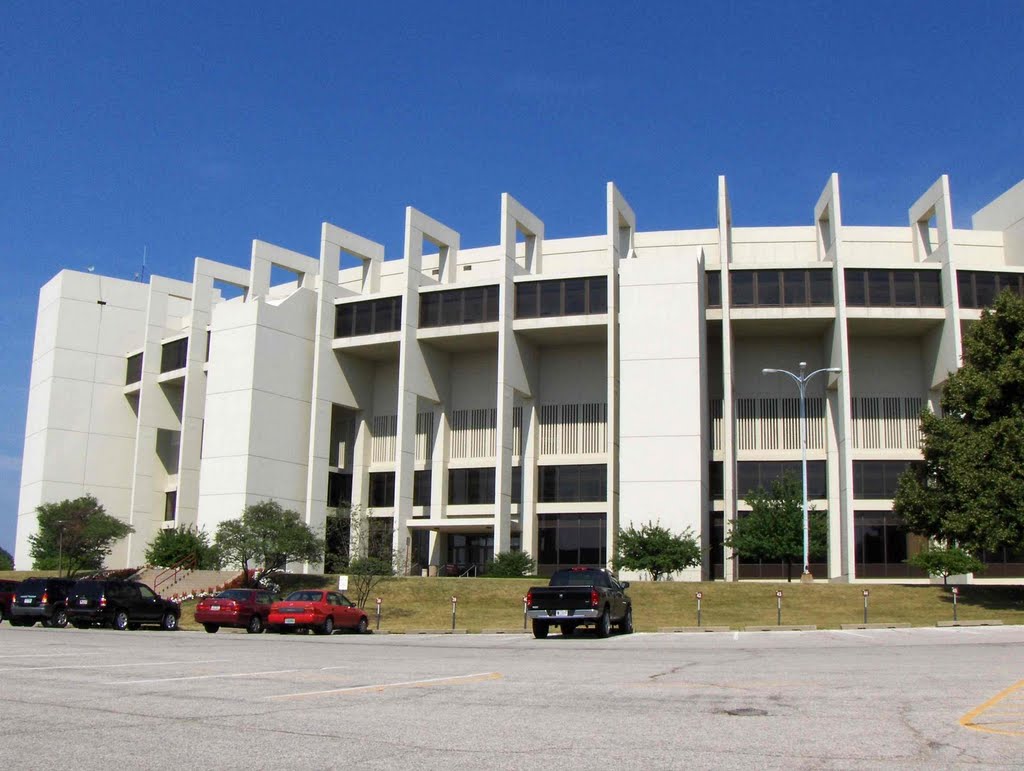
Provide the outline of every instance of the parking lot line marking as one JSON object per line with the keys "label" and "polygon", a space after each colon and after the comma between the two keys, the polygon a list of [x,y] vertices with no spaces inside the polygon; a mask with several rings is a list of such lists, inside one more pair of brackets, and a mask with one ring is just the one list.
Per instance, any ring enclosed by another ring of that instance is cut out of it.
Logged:
{"label": "parking lot line marking", "polygon": [[194,660],[182,661],[133,662],[129,663],[107,664],[63,665],[40,667],[15,667],[1,668],[0,672],[44,671],[51,670],[84,669],[109,668],[117,668],[147,666],[159,666],[214,663],[223,663],[231,660],[224,659],[222,660],[206,660],[198,661]]}
{"label": "parking lot line marking", "polygon": [[[1000,711],[992,710],[995,706],[1024,687],[1024,680],[1022,680],[1005,689],[960,718],[960,725],[966,728],[986,732],[1020,736],[1024,736],[1024,721],[1018,719],[1011,721],[991,721],[984,723],[974,722],[985,713],[991,710],[998,716]],[[992,727],[1007,723],[1019,730],[1011,730]]]}
{"label": "parking lot line marking", "polygon": [[118,681],[110,684],[113,685],[130,685],[185,681],[224,678],[231,678],[272,674],[291,673],[301,671],[297,669],[289,669],[285,670],[278,670],[253,672],[189,676],[166,678],[137,680],[129,681]]}
{"label": "parking lot line marking", "polygon": [[68,657],[72,656],[76,657],[103,655],[108,655],[107,652],[101,651],[95,651],[97,652],[71,653],[60,654],[48,653],[18,654],[4,655],[0,655],[0,659],[21,658],[28,658],[32,657],[41,658],[53,658]]}
{"label": "parking lot line marking", "polygon": [[264,697],[268,700],[275,700],[334,694],[366,692],[370,691],[378,692],[394,688],[421,687],[435,685],[464,684],[494,680],[502,678],[502,674],[498,672],[483,673],[391,683],[386,683],[298,693]]}
{"label": "parking lot line marking", "polygon": [[873,638],[869,635],[868,635],[848,630],[830,630],[836,633],[869,639]]}

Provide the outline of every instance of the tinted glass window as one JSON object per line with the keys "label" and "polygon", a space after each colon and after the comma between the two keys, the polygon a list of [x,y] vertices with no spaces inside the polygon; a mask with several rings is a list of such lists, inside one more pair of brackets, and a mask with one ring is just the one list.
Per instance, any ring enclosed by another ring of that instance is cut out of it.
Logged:
{"label": "tinted glass window", "polygon": [[708,307],[721,307],[721,275],[720,271],[708,271],[705,273],[707,294],[706,301]]}
{"label": "tinted glass window", "polygon": [[395,472],[376,472],[369,475],[369,505],[377,507],[393,507],[395,504]]}
{"label": "tinted glass window", "polygon": [[414,506],[429,506],[431,503],[431,470],[418,470],[414,472],[413,503]]}
{"label": "tinted glass window", "polygon": [[893,280],[894,302],[895,306],[900,307],[913,307],[917,305],[917,301],[915,281],[915,272],[911,271],[892,271]]}
{"label": "tinted glass window", "polygon": [[757,304],[763,306],[776,306],[780,304],[780,298],[779,273],[775,271],[758,271],[756,275],[757,295]]}
{"label": "tinted glass window", "polygon": [[920,305],[923,307],[942,307],[940,275],[939,271],[919,271],[918,276],[920,299]]}
{"label": "tinted glass window", "polygon": [[562,282],[542,282],[540,286],[540,317],[550,317],[562,315],[561,302]]}
{"label": "tinted glass window", "polygon": [[588,278],[589,306],[589,313],[594,314],[607,313],[607,277],[604,276]]}
{"label": "tinted glass window", "polygon": [[250,590],[238,590],[227,590],[220,592],[215,596],[219,599],[228,599],[243,602],[248,601],[252,593]]}
{"label": "tinted glass window", "polygon": [[805,277],[805,271],[801,270],[788,270],[782,272],[784,289],[784,303],[787,305],[807,305]]}
{"label": "tinted glass window", "polygon": [[882,270],[868,270],[868,301],[871,306],[884,306],[891,305],[890,286],[890,272]]}
{"label": "tinted glass window", "polygon": [[819,270],[814,270],[808,271],[810,295],[810,305],[833,305],[833,296],[832,275],[831,270]]}
{"label": "tinted glass window", "polygon": [[731,295],[731,301],[733,306],[753,306],[755,301],[754,294],[754,275],[753,271],[734,271],[730,273]]}
{"label": "tinted glass window", "polygon": [[582,314],[586,312],[586,283],[585,279],[579,278],[564,281],[565,291],[565,315]]}
{"label": "tinted glass window", "polygon": [[865,280],[865,271],[861,270],[852,270],[848,269],[844,271],[846,298],[847,305],[852,306],[866,306]]}
{"label": "tinted glass window", "polygon": [[156,599],[156,594],[152,590],[147,587],[143,585],[137,585],[136,587],[138,591],[143,599]]}
{"label": "tinted glass window", "polygon": [[515,294],[516,298],[515,307],[515,314],[517,318],[535,318],[538,314],[538,282],[531,282],[529,283],[519,283],[515,285]]}
{"label": "tinted glass window", "polygon": [[978,272],[974,274],[975,294],[976,307],[981,307],[990,306],[995,299],[996,289],[995,274]]}

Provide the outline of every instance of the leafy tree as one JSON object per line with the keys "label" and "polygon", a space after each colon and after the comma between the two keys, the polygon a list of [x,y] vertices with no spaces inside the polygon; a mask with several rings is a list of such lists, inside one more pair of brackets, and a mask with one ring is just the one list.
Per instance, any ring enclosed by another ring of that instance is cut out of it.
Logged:
{"label": "leafy tree", "polygon": [[240,518],[224,521],[218,527],[215,539],[215,545],[223,563],[238,565],[244,570],[248,582],[250,568],[254,568],[253,582],[257,584],[273,573],[284,571],[290,562],[318,562],[324,558],[324,542],[302,521],[298,512],[284,509],[277,501],[267,500],[246,507]]}
{"label": "leafy tree", "polygon": [[[787,581],[792,581],[792,567],[795,562],[802,566],[803,554],[803,493],[801,485],[790,473],[772,482],[768,489],[760,488],[747,493],[745,498],[752,512],[737,518],[725,542],[743,559],[756,560],[781,561],[786,565]],[[825,513],[810,509],[808,513],[810,555],[823,554],[827,549],[827,523]]]}
{"label": "leafy tree", "polygon": [[1,547],[0,548],[0,570],[13,570],[13,556]]}
{"label": "leafy tree", "polygon": [[364,608],[371,594],[376,587],[394,575],[395,570],[393,561],[374,556],[356,557],[350,560],[347,571],[349,578],[349,590],[354,596],[353,600],[360,608]]}
{"label": "leafy tree", "polygon": [[997,298],[992,311],[984,310],[980,321],[969,328],[963,339],[963,367],[949,376],[942,390],[942,417],[924,411],[921,418],[924,463],[902,474],[893,508],[911,531],[958,546],[972,553],[996,551],[1005,546],[1014,551],[1024,550],[1024,357],[1024,300],[1006,291]]}
{"label": "leafy tree", "polygon": [[397,565],[393,547],[392,522],[390,518],[373,517],[369,511],[364,511],[359,505],[354,506],[340,506],[326,518],[326,544],[325,571],[329,573],[343,573],[347,571],[350,561],[358,556],[372,556],[393,565]]}
{"label": "leafy tree", "polygon": [[195,556],[197,569],[215,569],[218,563],[216,551],[210,543],[207,533],[192,526],[180,526],[173,529],[160,530],[148,546],[145,557],[149,564],[166,567],[175,565],[190,556]]}
{"label": "leafy tree", "polygon": [[942,576],[944,585],[950,575],[958,575],[979,572],[985,569],[984,564],[959,547],[931,547],[906,560],[909,564],[922,570],[932,576]]}
{"label": "leafy tree", "polygon": [[134,532],[132,526],[106,513],[104,508],[91,494],[75,499],[43,504],[37,508],[38,531],[29,537],[30,549],[34,570],[57,570],[70,576],[82,571],[102,569],[105,558],[111,551],[115,542]]}
{"label": "leafy tree", "polygon": [[691,529],[688,528],[678,535],[657,524],[647,522],[638,529],[632,526],[624,530],[620,528],[618,535],[617,553],[613,563],[616,568],[650,573],[652,580],[657,581],[661,577],[686,568],[701,565],[701,548]]}
{"label": "leafy tree", "polygon": [[527,552],[519,551],[506,551],[495,555],[494,560],[487,566],[486,577],[507,577],[516,578],[534,574],[535,568],[535,562]]}

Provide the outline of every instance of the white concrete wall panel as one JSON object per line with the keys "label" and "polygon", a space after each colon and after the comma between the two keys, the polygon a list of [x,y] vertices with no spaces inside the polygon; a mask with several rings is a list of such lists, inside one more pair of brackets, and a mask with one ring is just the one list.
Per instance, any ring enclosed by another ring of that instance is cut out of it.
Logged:
{"label": "white concrete wall panel", "polygon": [[538,355],[539,377],[538,396],[541,404],[596,403],[607,401],[606,347],[602,344],[586,344],[575,346],[553,346],[541,348]]}

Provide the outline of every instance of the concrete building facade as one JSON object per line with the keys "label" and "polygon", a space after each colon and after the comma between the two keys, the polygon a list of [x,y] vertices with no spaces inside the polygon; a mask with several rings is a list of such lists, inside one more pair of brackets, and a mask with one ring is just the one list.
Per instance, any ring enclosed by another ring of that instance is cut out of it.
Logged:
{"label": "concrete building facade", "polygon": [[[828,512],[828,553],[811,555],[814,577],[837,581],[917,578],[903,561],[917,542],[891,512],[896,477],[920,456],[919,410],[938,408],[941,385],[960,362],[963,332],[1003,288],[1024,294],[1024,181],[975,214],[972,229],[954,229],[948,178],[942,177],[910,207],[905,228],[844,225],[837,175],[830,176],[806,226],[735,227],[724,177],[718,180],[717,229],[644,232],[626,198],[609,183],[604,234],[546,240],[543,220],[508,195],[502,195],[497,245],[462,249],[458,232],[412,208],[407,209],[403,258],[385,261],[384,246],[325,222],[318,259],[255,240],[248,269],[197,258],[191,282],[153,276],[147,284],[64,270],[41,289],[33,355],[15,558],[18,568],[30,567],[29,542],[39,504],[90,493],[136,529],[110,556],[111,567],[141,566],[147,544],[163,528],[191,524],[211,532],[251,503],[273,498],[320,531],[333,508],[351,501],[391,534],[403,571],[472,575],[499,552],[521,548],[536,558],[543,573],[568,564],[609,565],[619,528],[654,520],[678,532],[690,527],[704,545],[704,563],[677,579],[775,578],[782,565],[742,563],[722,543],[730,523],[747,509],[743,494],[791,469],[800,477],[801,427],[797,389],[789,378],[762,374],[763,368],[840,370],[810,382],[806,402],[808,493],[815,508]],[[984,555],[992,578],[1024,575],[1024,555]]]}

